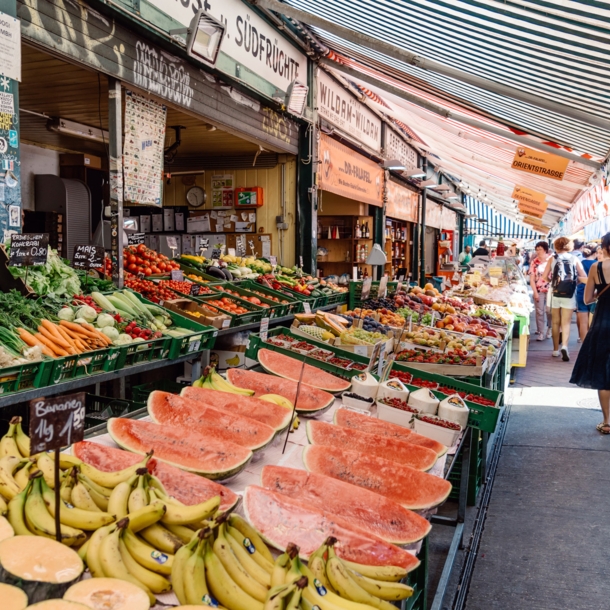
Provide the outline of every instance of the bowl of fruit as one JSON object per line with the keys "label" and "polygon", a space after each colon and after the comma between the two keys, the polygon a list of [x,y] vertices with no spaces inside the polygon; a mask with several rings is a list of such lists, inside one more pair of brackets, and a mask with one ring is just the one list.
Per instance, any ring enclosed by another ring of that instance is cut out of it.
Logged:
{"label": "bowl of fruit", "polygon": [[413,422],[413,426],[416,433],[438,441],[448,447],[454,446],[458,439],[462,431],[461,426],[454,422],[449,421],[433,415],[425,414],[419,414],[414,417]]}

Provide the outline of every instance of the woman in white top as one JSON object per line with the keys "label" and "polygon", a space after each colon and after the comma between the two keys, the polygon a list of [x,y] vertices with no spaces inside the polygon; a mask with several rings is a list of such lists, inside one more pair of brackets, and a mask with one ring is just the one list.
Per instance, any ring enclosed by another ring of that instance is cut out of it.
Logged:
{"label": "woman in white top", "polygon": [[[576,288],[579,283],[585,283],[587,279],[586,273],[581,263],[571,252],[573,248],[573,242],[569,238],[561,237],[554,241],[556,255],[546,269],[543,277],[543,281],[550,281],[552,321],[553,357],[562,357],[563,361],[569,361],[569,355],[568,346],[572,316],[577,307],[576,300]],[[560,352],[560,333],[562,343]]]}

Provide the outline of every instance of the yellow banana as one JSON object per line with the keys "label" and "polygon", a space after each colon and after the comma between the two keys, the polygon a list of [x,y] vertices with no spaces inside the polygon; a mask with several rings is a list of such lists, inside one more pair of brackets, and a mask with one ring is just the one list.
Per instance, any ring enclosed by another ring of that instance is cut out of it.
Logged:
{"label": "yellow banana", "polygon": [[248,396],[252,396],[255,391],[240,388],[232,384],[226,380],[219,374],[213,369],[209,377],[212,386],[215,390]]}
{"label": "yellow banana", "polygon": [[157,594],[165,593],[171,591],[171,584],[166,578],[142,566],[130,553],[123,540],[119,537],[119,550],[123,561],[129,573],[140,582],[146,586],[152,593]]}
{"label": "yellow banana", "polygon": [[288,601],[286,605],[285,610],[301,610],[302,590],[307,585],[307,581],[303,580],[302,585],[304,586],[298,586],[301,584],[301,580],[295,583],[295,589]]}
{"label": "yellow banana", "polygon": [[113,490],[102,486],[96,483],[86,476],[81,473],[78,477],[85,483],[87,487],[96,491],[99,495],[103,496],[107,499],[109,499],[111,494]]}
{"label": "yellow banana", "polygon": [[179,603],[183,605],[187,603],[184,588],[184,582],[185,566],[188,560],[196,549],[199,542],[198,538],[195,536],[191,542],[180,549],[178,551],[174,557],[174,559],[171,571],[171,578],[173,590],[178,599]]}
{"label": "yellow banana", "polygon": [[10,500],[21,491],[18,485],[14,480],[13,473],[22,460],[14,456],[6,456],[0,459],[0,493],[6,500]]}
{"label": "yellow banana", "polygon": [[42,471],[45,481],[50,488],[54,489],[55,485],[54,476],[54,469],[55,467],[54,460],[50,458],[48,453],[44,452],[37,455],[37,465],[38,469]]}
{"label": "yellow banana", "polygon": [[108,509],[108,498],[100,493],[94,488],[90,486],[87,479],[83,475],[78,475],[79,483],[83,485],[86,489],[89,495],[99,510],[106,512]]}
{"label": "yellow banana", "polygon": [[32,466],[34,466],[34,463],[28,460],[22,467],[17,470],[14,476],[15,481],[21,490],[25,489],[29,480],[29,477]]}
{"label": "yellow banana", "polygon": [[[71,470],[75,467],[80,467],[83,463],[80,459],[73,455],[61,452],[59,457],[59,461],[60,469],[65,470]],[[50,453],[52,454],[48,454],[50,458],[54,459],[54,454]]]}
{"label": "yellow banana", "polygon": [[93,500],[88,490],[80,480],[77,480],[71,491],[71,504],[74,506],[83,510],[98,512],[102,512],[101,510]]}
{"label": "yellow banana", "polygon": [[15,433],[15,438],[20,454],[24,457],[30,457],[30,440],[23,430],[22,425],[22,417],[17,417],[18,421],[16,422]]}
{"label": "yellow banana", "polygon": [[[94,511],[83,510],[79,508],[68,505],[61,500],[60,503],[60,520],[62,524],[86,531],[94,531],[115,521],[115,517],[109,513]],[[56,501],[55,492],[49,488],[44,480],[41,483],[42,497],[48,511],[52,517],[55,517],[55,505]]]}
{"label": "yellow banana", "polygon": [[143,529],[138,533],[150,544],[157,549],[166,553],[175,554],[179,548],[183,545],[182,541],[158,523],[155,524]]}
{"label": "yellow banana", "polygon": [[266,556],[259,552],[259,548],[262,548],[260,538],[257,546],[253,543],[253,539],[234,528],[228,525],[227,530],[227,534],[229,535],[244,549],[251,559],[265,571],[270,574],[273,569],[273,560],[269,561]]}
{"label": "yellow banana", "polygon": [[72,489],[74,485],[74,478],[69,475],[64,477],[64,478],[60,485],[60,495],[63,501],[71,505],[71,495]]}
{"label": "yellow banana", "polygon": [[316,579],[327,589],[336,593],[337,591],[328,579],[326,570],[327,568],[325,560],[320,556],[311,556],[308,561],[308,567],[315,579]]}
{"label": "yellow banana", "polygon": [[398,601],[412,596],[413,592],[413,588],[402,583],[396,582],[385,582],[365,577],[352,571],[348,570],[350,575],[364,590],[381,599],[389,601]]}
{"label": "yellow banana", "polygon": [[208,539],[205,546],[205,573],[208,586],[213,597],[223,605],[234,610],[263,610],[263,603],[255,599],[240,588],[232,579],[225,569],[219,558],[215,554]]}
{"label": "yellow banana", "polygon": [[8,506],[6,502],[2,496],[0,496],[0,515],[4,516],[5,515],[7,514],[8,510]]}
{"label": "yellow banana", "polygon": [[[26,522],[35,534],[52,538],[56,537],[55,519],[50,514],[43,500],[41,492],[41,482],[40,478],[35,478],[28,496],[25,503],[25,512]],[[60,524],[60,532],[61,542],[69,546],[79,545],[86,541],[86,536],[83,531],[66,525]]]}
{"label": "yellow banana", "polygon": [[316,588],[315,584],[310,583],[303,589],[302,594],[303,599],[311,605],[316,606],[321,610],[371,610],[371,605],[356,602],[340,597],[334,593],[326,590],[322,587]]}
{"label": "yellow banana", "polygon": [[[180,525],[195,524],[207,519],[214,515],[217,511],[220,504],[220,496],[216,496],[204,502],[199,504],[189,506],[170,503],[165,503],[167,509],[165,514],[162,519],[163,524]],[[162,500],[154,500],[157,502],[164,503]]]}
{"label": "yellow banana", "polygon": [[183,581],[183,587],[186,604],[201,605],[204,599],[209,593],[206,580],[205,567],[203,552],[206,543],[205,540],[199,540],[196,549],[186,561],[184,566]]}
{"label": "yellow banana", "polygon": [[94,578],[101,578],[105,577],[100,558],[100,549],[103,541],[116,527],[115,523],[102,527],[93,533],[87,544],[86,555],[86,562],[90,572]]}
{"label": "yellow banana", "polygon": [[119,520],[128,515],[128,501],[132,488],[132,487],[129,481],[123,481],[114,488],[108,500],[108,507],[107,511],[112,514]]}
{"label": "yellow banana", "polygon": [[144,468],[152,456],[153,453],[149,454],[139,463],[119,471],[109,472],[103,472],[92,466],[83,462],[80,463],[80,472],[96,483],[106,488],[112,489],[121,482],[127,480],[134,475],[139,468]]}
{"label": "yellow banana", "polygon": [[31,480],[26,489],[16,495],[9,501],[7,518],[15,533],[15,535],[34,535],[26,525],[24,509],[27,496],[31,488],[32,483]]}
{"label": "yellow banana", "polygon": [[9,429],[5,435],[0,440],[0,458],[3,458],[7,456],[12,456],[21,459],[22,456],[19,450],[15,439],[16,417],[13,417],[9,424]]}
{"label": "yellow banana", "polygon": [[273,570],[273,566],[270,573],[256,563],[248,551],[231,535],[227,535],[226,538],[230,547],[243,567],[261,584],[266,587],[270,587],[271,581],[271,573]]}
{"label": "yellow banana", "polygon": [[164,527],[169,531],[175,536],[181,540],[183,544],[188,544],[192,539],[195,533],[191,528],[185,526],[179,525],[174,525],[163,523]]}
{"label": "yellow banana", "polygon": [[161,481],[154,475],[149,474],[147,478],[149,488],[153,488],[158,491],[164,496],[168,495],[166,490]]}
{"label": "yellow banana", "polygon": [[286,599],[292,595],[296,589],[296,585],[294,583],[289,585],[284,584],[272,587],[268,594],[263,607],[263,610],[285,610]]}
{"label": "yellow banana", "polygon": [[340,559],[348,569],[366,577],[382,581],[393,582],[397,582],[401,580],[409,573],[404,569],[398,566],[372,566],[351,562],[344,559]]}
{"label": "yellow banana", "polygon": [[157,524],[163,515],[165,510],[165,505],[160,505],[152,506],[148,505],[127,515],[129,519],[129,528],[134,532],[138,532],[153,525]]}
{"label": "yellow banana", "polygon": [[261,602],[265,602],[269,588],[255,580],[246,569],[241,564],[229,545],[225,532],[226,525],[224,523],[219,526],[218,530],[217,537],[213,544],[213,551],[221,562],[227,572],[234,581],[240,587],[251,596]]}
{"label": "yellow banana", "polygon": [[146,481],[145,476],[138,474],[137,484],[131,491],[128,502],[128,508],[130,513],[131,513],[148,505],[149,501],[148,493],[146,487]]}
{"label": "yellow banana", "polygon": [[298,547],[290,544],[285,553],[281,554],[275,561],[270,580],[270,586],[272,590],[285,584],[287,573],[291,566],[292,557],[296,556],[298,553]]}
{"label": "yellow banana", "polygon": [[274,559],[267,546],[258,533],[247,521],[240,516],[234,513],[229,516],[229,522],[230,526],[240,532],[245,538],[249,538],[253,545],[263,558],[264,557],[271,564],[273,564]]}
{"label": "yellow banana", "polygon": [[86,563],[86,559],[87,551],[89,546],[90,538],[88,540],[79,547],[77,552],[79,556],[84,563]]}
{"label": "yellow banana", "polygon": [[326,573],[330,582],[341,598],[365,604],[383,610],[395,610],[395,606],[388,602],[377,597],[362,589],[350,575],[347,569],[338,557],[329,557],[326,566]]}
{"label": "yellow banana", "polygon": [[[127,528],[122,535],[122,539],[130,553],[139,564],[152,571],[164,575],[170,575],[177,556],[164,553],[150,546],[133,533],[131,529]],[[174,580],[172,575],[172,581]]]}

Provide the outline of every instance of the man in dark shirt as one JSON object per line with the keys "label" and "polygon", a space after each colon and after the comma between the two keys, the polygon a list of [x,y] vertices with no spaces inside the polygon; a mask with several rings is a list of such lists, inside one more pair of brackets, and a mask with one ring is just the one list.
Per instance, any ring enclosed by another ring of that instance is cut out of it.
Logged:
{"label": "man in dark shirt", "polygon": [[473,258],[479,256],[489,256],[489,252],[486,248],[486,244],[485,240],[482,240],[479,245],[479,247],[473,254]]}

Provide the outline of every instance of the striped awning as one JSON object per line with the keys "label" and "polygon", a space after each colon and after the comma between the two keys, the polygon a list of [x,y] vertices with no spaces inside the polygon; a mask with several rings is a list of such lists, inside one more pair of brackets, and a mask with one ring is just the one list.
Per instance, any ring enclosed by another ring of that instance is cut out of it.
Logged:
{"label": "striped awning", "polygon": [[465,228],[470,234],[486,236],[491,236],[518,239],[536,239],[542,234],[532,229],[514,221],[501,214],[484,203],[471,197],[466,197],[467,216],[465,222]]}

